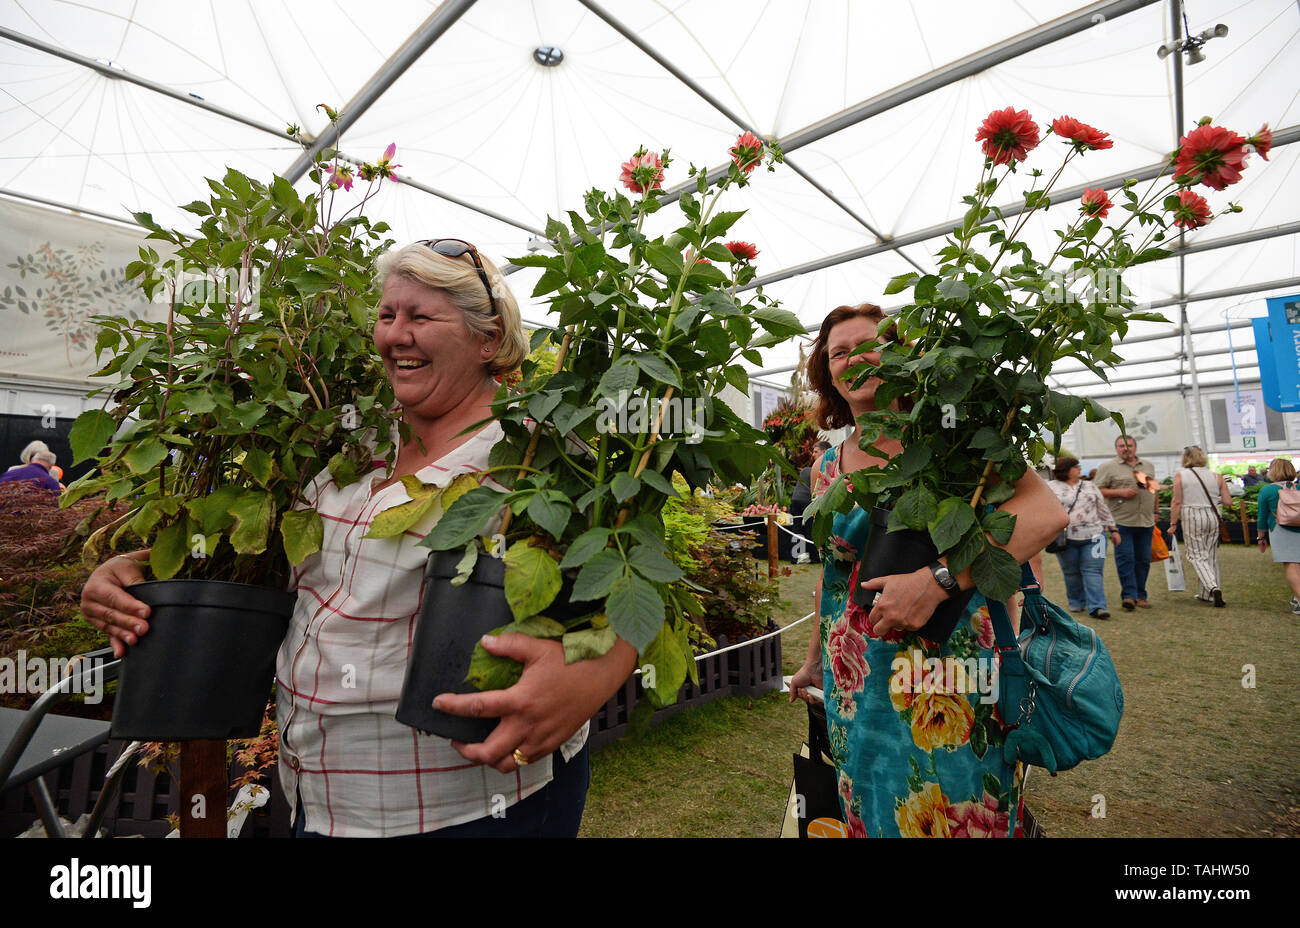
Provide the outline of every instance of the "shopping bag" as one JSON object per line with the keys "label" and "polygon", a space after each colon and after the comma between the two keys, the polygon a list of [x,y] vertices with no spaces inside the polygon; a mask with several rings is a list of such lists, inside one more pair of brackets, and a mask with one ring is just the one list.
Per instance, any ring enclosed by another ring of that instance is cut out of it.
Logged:
{"label": "shopping bag", "polygon": [[1164,562],[1168,591],[1186,591],[1186,585],[1178,543],[1175,535],[1171,533],[1168,540],[1169,556]]}
{"label": "shopping bag", "polygon": [[1154,527],[1152,537],[1150,560],[1154,562],[1168,559],[1170,556],[1170,551],[1163,534],[1158,527]]}

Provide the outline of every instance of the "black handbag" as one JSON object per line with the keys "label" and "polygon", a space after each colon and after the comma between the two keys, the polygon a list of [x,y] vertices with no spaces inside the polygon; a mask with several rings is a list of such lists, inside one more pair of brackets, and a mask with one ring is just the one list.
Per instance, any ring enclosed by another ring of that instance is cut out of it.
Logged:
{"label": "black handbag", "polygon": [[[1068,548],[1067,529],[1062,529],[1058,534],[1047,546],[1045,550],[1050,553],[1058,553]],[[1067,512],[1067,516],[1071,513],[1078,500],[1082,487],[1081,481],[1076,491],[1076,495]]]}
{"label": "black handbag", "polygon": [[824,706],[808,704],[809,731],[807,743],[809,757],[792,754],[796,800],[796,814],[800,838],[808,838],[808,824],[820,817],[842,822],[843,818],[838,791],[838,777],[834,766],[825,762],[823,756],[831,756]]}

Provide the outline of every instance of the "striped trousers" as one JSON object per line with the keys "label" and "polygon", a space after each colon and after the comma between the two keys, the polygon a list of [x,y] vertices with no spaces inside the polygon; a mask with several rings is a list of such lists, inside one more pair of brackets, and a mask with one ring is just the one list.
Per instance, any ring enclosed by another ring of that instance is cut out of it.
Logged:
{"label": "striped trousers", "polygon": [[1182,509],[1180,514],[1184,539],[1184,549],[1189,563],[1195,572],[1200,584],[1199,598],[1209,601],[1212,588],[1221,588],[1219,567],[1217,554],[1220,540],[1219,522],[1213,509],[1206,507],[1190,507]]}

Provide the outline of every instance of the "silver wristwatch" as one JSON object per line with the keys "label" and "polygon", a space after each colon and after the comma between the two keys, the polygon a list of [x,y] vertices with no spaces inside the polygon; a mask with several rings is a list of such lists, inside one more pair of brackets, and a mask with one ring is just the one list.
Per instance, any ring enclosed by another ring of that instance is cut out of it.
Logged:
{"label": "silver wristwatch", "polygon": [[928,566],[936,581],[949,597],[956,595],[959,591],[959,585],[946,566],[936,560]]}

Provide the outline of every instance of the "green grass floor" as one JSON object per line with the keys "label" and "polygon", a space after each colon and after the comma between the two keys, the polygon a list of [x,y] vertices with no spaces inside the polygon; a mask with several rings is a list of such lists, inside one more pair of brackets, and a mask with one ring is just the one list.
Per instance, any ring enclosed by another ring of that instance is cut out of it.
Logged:
{"label": "green grass floor", "polygon": [[[1195,600],[1196,578],[1188,576],[1189,593],[1168,593],[1162,565],[1153,565],[1149,590],[1153,609],[1122,612],[1112,557],[1106,572],[1106,592],[1114,618],[1095,622],[1114,658],[1124,686],[1127,711],[1113,752],[1054,777],[1036,768],[1028,780],[1027,801],[1051,836],[1235,836],[1300,835],[1300,688],[1286,665],[1300,653],[1300,616],[1291,615],[1282,567],[1253,548],[1236,546],[1220,549],[1226,609],[1216,609]],[[676,714],[642,736],[606,746],[592,755],[593,780],[581,833],[585,836],[778,836],[792,778],[791,756],[805,739],[807,718],[803,704],[790,705],[783,694],[730,698]],[[782,582],[783,607],[777,621],[786,626],[810,611],[819,569],[798,566]],[[782,640],[787,675],[801,664],[812,629],[811,620],[791,629]],[[1064,606],[1062,577],[1054,556],[1044,555],[1047,595]]]}

